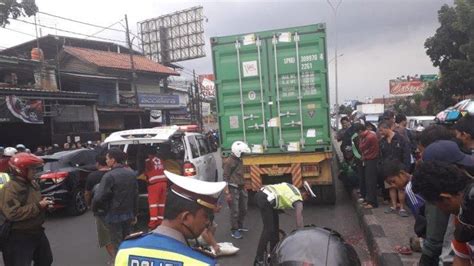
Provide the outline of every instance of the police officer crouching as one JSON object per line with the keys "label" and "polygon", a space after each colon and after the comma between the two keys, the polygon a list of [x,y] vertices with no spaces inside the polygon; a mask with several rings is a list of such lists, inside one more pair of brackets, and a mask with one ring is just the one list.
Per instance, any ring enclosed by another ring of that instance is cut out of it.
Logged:
{"label": "police officer crouching", "polygon": [[163,223],[150,233],[134,239],[127,240],[122,243],[115,259],[115,266],[138,265],[180,265],[187,266],[216,265],[216,261],[212,258],[200,253],[189,246],[188,239],[196,239],[210,223],[209,218],[216,206],[218,197],[226,185],[226,182],[207,182],[181,176],[165,171],[165,174],[172,184],[167,196]]}

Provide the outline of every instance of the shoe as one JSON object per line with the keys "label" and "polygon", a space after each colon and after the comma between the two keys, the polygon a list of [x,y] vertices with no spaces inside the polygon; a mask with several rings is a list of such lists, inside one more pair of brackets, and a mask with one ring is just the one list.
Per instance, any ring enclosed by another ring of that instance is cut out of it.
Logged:
{"label": "shoe", "polygon": [[236,239],[242,239],[243,237],[239,230],[232,230],[231,232],[231,236]]}
{"label": "shoe", "polygon": [[245,227],[242,227],[238,229],[238,231],[243,232],[248,232],[249,230],[249,229]]}
{"label": "shoe", "polygon": [[397,210],[392,207],[389,207],[385,209],[384,212],[386,214],[387,214],[393,213]]}
{"label": "shoe", "polygon": [[401,209],[399,212],[399,215],[402,217],[409,217],[409,215],[407,211],[405,209]]}

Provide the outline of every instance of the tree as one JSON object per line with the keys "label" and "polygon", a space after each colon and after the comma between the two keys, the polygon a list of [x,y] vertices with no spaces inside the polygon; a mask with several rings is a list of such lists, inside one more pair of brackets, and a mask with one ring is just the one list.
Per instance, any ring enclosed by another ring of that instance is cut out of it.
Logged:
{"label": "tree", "polygon": [[16,0],[0,0],[0,26],[5,28],[5,25],[9,24],[9,18],[15,19],[21,16],[30,16],[35,15],[38,10],[38,8],[35,3],[35,0],[22,0],[21,3]]}
{"label": "tree", "polygon": [[454,6],[443,5],[438,12],[438,19],[441,25],[436,31],[435,35],[427,39],[425,43],[426,52],[435,67],[439,67],[440,71],[440,83],[430,87],[430,92],[432,96],[437,97],[433,100],[442,102],[448,100],[454,96],[459,96],[468,95],[474,93],[474,0],[455,0]]}

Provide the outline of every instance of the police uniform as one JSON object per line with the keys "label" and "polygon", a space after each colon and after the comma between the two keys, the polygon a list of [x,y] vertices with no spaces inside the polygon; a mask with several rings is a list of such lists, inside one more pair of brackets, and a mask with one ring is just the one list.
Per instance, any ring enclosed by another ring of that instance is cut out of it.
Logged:
{"label": "police uniform", "polygon": [[[256,193],[255,198],[257,206],[260,210],[263,222],[263,229],[257,249],[256,261],[260,263],[263,259],[263,254],[269,242],[272,250],[279,240],[279,222],[278,211],[281,210],[294,208],[294,204],[299,201],[303,202],[303,198],[298,188],[291,184],[285,183],[279,183],[281,184],[268,185],[261,188],[261,190]],[[313,196],[315,196],[308,184],[305,181],[304,188]]]}
{"label": "police uniform", "polygon": [[[188,266],[216,265],[216,261],[200,252],[195,250],[188,246],[184,235],[180,232],[170,227],[164,225],[160,225],[150,233],[135,239],[127,240],[122,243],[115,259],[115,266],[138,265],[136,266],[147,265]],[[165,174],[172,184],[169,193],[173,193],[181,198],[192,201],[207,208],[212,209],[216,207],[218,197],[226,185],[226,182],[207,182],[181,176],[165,171]]]}

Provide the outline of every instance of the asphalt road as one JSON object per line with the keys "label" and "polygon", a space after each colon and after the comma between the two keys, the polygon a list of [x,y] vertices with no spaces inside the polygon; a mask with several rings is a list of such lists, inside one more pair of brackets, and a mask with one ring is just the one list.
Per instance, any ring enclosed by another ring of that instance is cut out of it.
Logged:
{"label": "asphalt road", "polygon": [[[69,217],[61,213],[57,213],[49,216],[45,225],[54,255],[54,265],[60,266],[99,265],[107,265],[107,256],[105,250],[98,248],[94,219],[90,211],[79,217]],[[342,234],[345,239],[355,247],[363,264],[371,266],[369,254],[355,211],[347,194],[339,183],[337,189],[337,201],[335,206],[323,205],[307,205],[304,209],[304,224],[313,224],[320,226],[332,228]],[[217,242],[231,242],[241,249],[237,255],[219,259],[220,265],[252,265],[262,226],[260,214],[255,207],[249,207],[246,225],[251,230],[244,234],[244,238],[239,240],[232,239],[230,235],[228,206],[226,206],[216,217],[216,221],[219,225],[216,235]],[[295,222],[293,213],[280,215],[280,227],[288,233],[294,228]]]}

